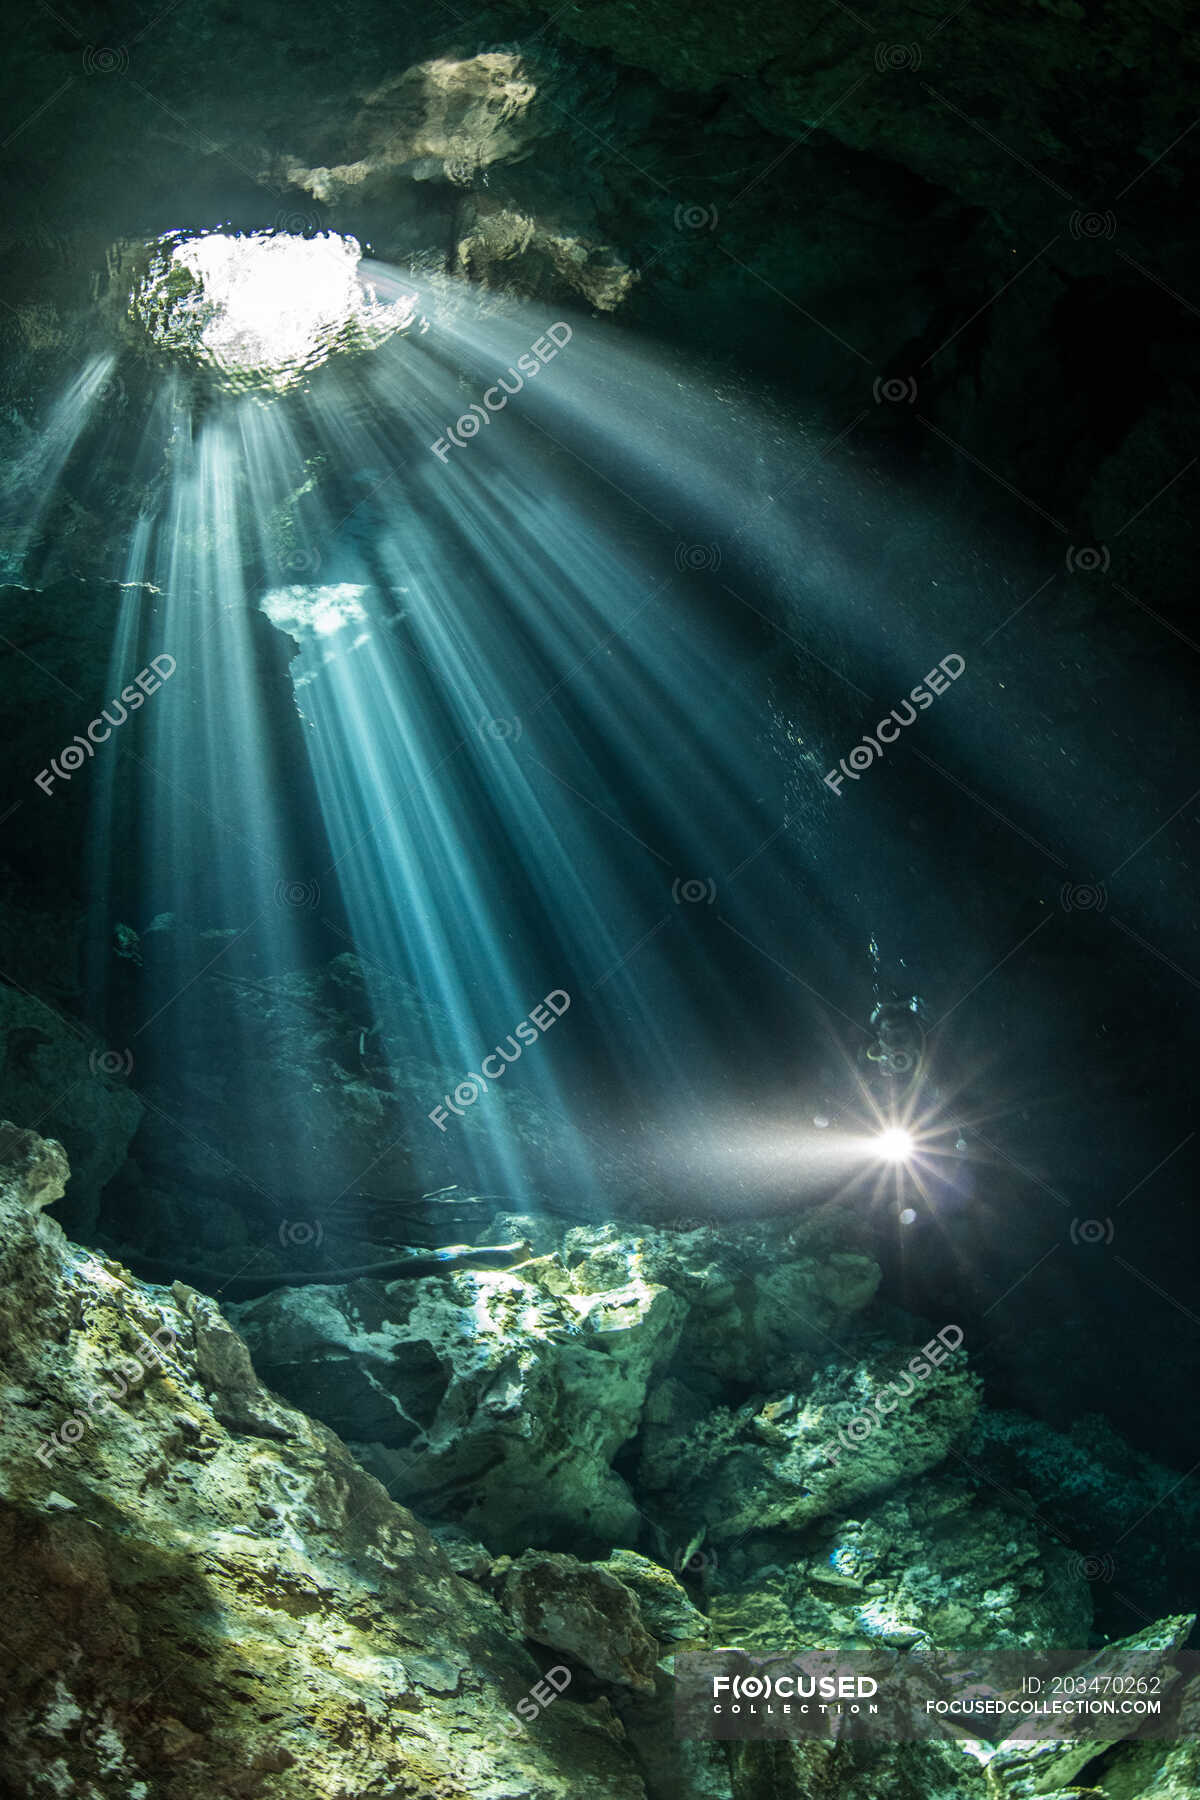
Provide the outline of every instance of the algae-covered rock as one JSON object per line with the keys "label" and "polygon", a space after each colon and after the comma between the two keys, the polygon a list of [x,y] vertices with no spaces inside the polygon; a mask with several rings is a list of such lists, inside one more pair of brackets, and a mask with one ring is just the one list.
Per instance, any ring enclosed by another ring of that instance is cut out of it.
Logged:
{"label": "algae-covered rock", "polygon": [[956,1746],[933,1743],[888,1743],[848,1744],[805,1741],[774,1744],[741,1743],[730,1747],[736,1795],[780,1792],[795,1800],[998,1800],[977,1760]]}
{"label": "algae-covered rock", "polygon": [[[989,1777],[1003,1800],[1030,1800],[1060,1790],[1105,1750],[1137,1728],[1137,1720],[1090,1721],[1069,1735],[1061,1717],[1050,1717],[1022,1727],[1021,1733],[1003,1740],[989,1766]],[[1156,1681],[1157,1692],[1168,1698],[1179,1677],[1168,1659],[1185,1643],[1196,1622],[1195,1614],[1167,1617],[1118,1642],[1109,1645],[1076,1667],[1074,1674],[1080,1681],[1099,1683],[1097,1692],[1137,1692],[1120,1684]]]}
{"label": "algae-covered rock", "polygon": [[730,1551],[717,1565],[708,1609],[718,1640],[770,1652],[787,1643],[881,1645],[905,1653],[920,1645],[1042,1653],[1086,1646],[1091,1618],[1091,1591],[1070,1550],[1038,1533],[1036,1522],[961,1478],[940,1472],[913,1482],[847,1518],[824,1520],[795,1538],[769,1537]]}
{"label": "algae-covered rock", "polygon": [[[849,1452],[828,1465],[843,1484],[817,1496],[825,1511],[792,1524],[786,1470],[812,1430],[839,1429],[897,1381],[902,1351],[883,1352],[718,1420],[702,1407],[679,1434],[694,1456],[706,1428],[715,1459],[699,1479],[719,1495],[737,1456],[754,1525],[745,1537],[693,1530],[708,1577],[707,1616],[668,1569],[629,1548],[594,1562],[530,1547],[498,1562],[461,1526],[443,1532],[449,1555],[328,1432],[263,1388],[242,1338],[211,1300],[182,1285],[155,1288],[73,1246],[45,1211],[67,1174],[61,1148],[11,1126],[0,1130],[0,1333],[5,1375],[0,1531],[11,1599],[0,1654],[5,1734],[0,1783],[35,1798],[75,1790],[95,1800],[143,1792],[147,1800],[309,1800],[316,1793],[466,1800],[753,1800],[782,1793],[812,1800],[1081,1800],[1091,1759],[1104,1755],[1108,1800],[1182,1800],[1195,1769],[1182,1748],[1009,1741],[986,1769],[959,1744],[878,1744],[775,1744],[679,1742],[670,1724],[672,1653],[721,1639],[775,1652],[803,1641],[863,1642],[925,1677],[951,1649],[1061,1649],[1087,1633],[1087,1584],[1064,1547],[1039,1541],[1028,1514],[955,1474],[909,1479],[847,1515]],[[297,1379],[304,1355],[341,1404],[377,1408],[431,1471],[461,1434],[485,1460],[445,1485],[464,1518],[496,1508],[514,1541],[541,1528],[533,1460],[552,1494],[551,1452],[585,1447],[558,1497],[580,1506],[586,1469],[602,1474],[646,1401],[683,1387],[660,1374],[674,1355],[687,1302],[646,1278],[646,1260],[617,1253],[572,1265],[551,1254],[520,1270],[274,1295],[238,1313],[266,1318]],[[908,1435],[886,1468],[929,1454],[976,1398],[961,1358],[947,1358],[907,1396],[910,1413],[942,1388],[944,1411],[905,1426],[903,1409],[881,1414],[857,1449],[880,1480],[886,1434]],[[1139,1669],[1181,1641],[1191,1621],[1173,1618],[1092,1658],[1096,1669]],[[569,1668],[533,1724],[513,1710],[537,1690],[549,1654]],[[680,1509],[703,1511],[701,1491],[681,1482]]]}
{"label": "algae-covered rock", "polygon": [[709,1620],[690,1600],[685,1589],[673,1574],[648,1558],[625,1548],[617,1548],[612,1551],[605,1566],[637,1597],[642,1617],[648,1628],[661,1644],[706,1640],[710,1630]]}
{"label": "algae-covered rock", "polygon": [[[141,1795],[144,1800],[311,1800],[315,1794],[475,1800],[644,1800],[644,1788],[611,1716],[562,1696],[526,1733],[512,1714],[540,1670],[492,1600],[456,1576],[431,1537],[327,1431],[262,1390],[210,1316],[196,1316],[196,1296],[144,1285],[75,1246],[40,1208],[63,1169],[60,1149],[10,1127],[0,1135],[0,1344],[4,1344],[0,1535],[7,1585],[6,1623],[0,1641],[0,1788],[36,1800],[73,1792],[92,1800]],[[256,1414],[229,1425],[207,1395],[212,1381],[229,1383]]]}
{"label": "algae-covered rock", "polygon": [[756,1532],[798,1528],[823,1515],[835,1513],[935,1466],[969,1425],[979,1402],[979,1382],[961,1355],[948,1356],[940,1345],[939,1366],[901,1350],[879,1353],[850,1365],[828,1365],[806,1386],[766,1400],[751,1400],[737,1410],[717,1408],[682,1434],[660,1428],[647,1438],[640,1474],[641,1486],[663,1499],[663,1508],[686,1524],[704,1525],[716,1543]]}
{"label": "algae-covered rock", "polygon": [[[786,1224],[743,1233],[737,1281],[721,1266],[725,1234],[615,1225],[567,1230],[561,1254],[549,1249],[511,1270],[393,1283],[282,1290],[233,1311],[269,1381],[339,1431],[397,1494],[440,1518],[454,1520],[498,1550],[600,1541],[637,1545],[644,1522],[612,1460],[641,1427],[640,1483],[679,1550],[704,1525],[713,1540],[804,1523],[933,1465],[968,1421],[976,1401],[975,1379],[935,1341],[932,1361],[898,1352],[814,1374],[813,1343],[867,1304],[879,1277],[874,1263],[854,1253],[803,1254]],[[734,1378],[802,1377],[805,1383],[737,1412],[711,1404],[721,1371]],[[700,1393],[667,1371],[675,1366],[702,1384]],[[481,1473],[501,1469],[505,1477],[482,1483]],[[934,1379],[917,1380],[909,1362]]]}
{"label": "algae-covered rock", "polygon": [[1200,1744],[1193,1739],[1187,1742],[1124,1745],[1104,1763],[1102,1800],[1192,1800],[1200,1790]]}
{"label": "algae-covered rock", "polygon": [[20,1129],[6,1120],[0,1122],[0,1197],[11,1204],[23,1206],[36,1212],[62,1198],[70,1173],[69,1165],[63,1146],[56,1140],[43,1138],[33,1131]]}
{"label": "algae-covered rock", "polygon": [[[612,1459],[645,1423],[648,1445],[663,1443],[667,1486],[677,1485],[672,1459],[688,1455],[686,1425],[720,1433],[709,1401],[663,1379],[675,1361],[713,1390],[721,1375],[794,1375],[812,1366],[811,1345],[868,1303],[879,1278],[875,1264],[853,1253],[802,1254],[787,1224],[744,1231],[738,1256],[749,1272],[735,1283],[720,1265],[729,1233],[681,1232],[641,1224],[563,1229],[546,1222],[536,1235],[543,1252],[511,1270],[392,1283],[384,1294],[375,1282],[282,1290],[233,1311],[266,1379],[340,1432],[398,1496],[434,1516],[455,1521],[499,1551],[582,1542],[637,1545],[645,1523]],[[953,1410],[944,1396],[937,1427],[930,1411],[906,1429],[906,1452],[891,1451],[889,1480],[935,1460]],[[842,1478],[826,1457],[822,1475],[834,1502],[872,1489]],[[758,1430],[763,1451],[780,1441],[767,1406]],[[647,1420],[646,1403],[653,1390],[658,1410]],[[648,1448],[642,1465],[655,1469],[654,1451]]]}
{"label": "algae-covered rock", "polygon": [[581,1563],[569,1555],[529,1551],[511,1565],[505,1576],[501,1597],[509,1615],[525,1637],[575,1658],[601,1680],[611,1681],[645,1693],[653,1693],[659,1646],[643,1624],[639,1603],[632,1589],[604,1565]]}
{"label": "algae-covered rock", "polygon": [[635,1543],[642,1523],[624,1480],[609,1466],[617,1452],[636,1432],[648,1386],[674,1354],[686,1307],[677,1295],[618,1266],[619,1286],[586,1290],[551,1256],[510,1271],[491,1271],[392,1283],[384,1293],[373,1283],[285,1290],[232,1310],[266,1380],[339,1431],[397,1495],[439,1517],[453,1519],[500,1551],[558,1542]]}
{"label": "algae-covered rock", "polygon": [[880,1282],[880,1267],[868,1256],[820,1242],[823,1232],[785,1219],[747,1222],[737,1227],[705,1226],[689,1229],[619,1224],[576,1228],[566,1233],[565,1258],[580,1268],[579,1280],[614,1281],[623,1267],[639,1269],[646,1278],[669,1288],[688,1302],[688,1315],[680,1345],[679,1368],[691,1385],[747,1380],[772,1388],[796,1379],[797,1368],[815,1368],[814,1354],[826,1355],[831,1335],[840,1337],[851,1320],[871,1303]]}

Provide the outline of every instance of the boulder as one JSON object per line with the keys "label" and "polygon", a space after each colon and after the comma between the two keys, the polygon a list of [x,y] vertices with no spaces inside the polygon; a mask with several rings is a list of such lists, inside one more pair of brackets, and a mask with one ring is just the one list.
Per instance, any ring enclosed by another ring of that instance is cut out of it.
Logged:
{"label": "boulder", "polygon": [[[994,1789],[1008,1800],[1034,1800],[1065,1788],[1087,1765],[1125,1737],[1116,1720],[1108,1728],[1098,1720],[1088,1735],[1069,1734],[1061,1718],[1047,1717],[1001,1741],[988,1767]],[[1168,1707],[1180,1677],[1170,1658],[1184,1646],[1197,1620],[1193,1613],[1154,1621],[1136,1634],[1108,1645],[1075,1668],[1076,1679],[1097,1684],[1094,1693],[1114,1692],[1137,1693],[1136,1682],[1150,1678]]]}
{"label": "boulder", "polygon": [[[571,1544],[638,1545],[647,1523],[612,1460],[642,1427],[642,1478],[649,1491],[670,1490],[660,1511],[675,1528],[667,1558],[678,1555],[707,1512],[694,1517],[678,1496],[708,1481],[686,1467],[693,1443],[727,1430],[727,1410],[712,1402],[727,1380],[809,1377],[814,1347],[866,1305],[879,1279],[871,1260],[851,1252],[802,1253],[796,1227],[784,1222],[731,1231],[682,1231],[644,1225],[537,1229],[537,1243],[564,1242],[561,1254],[549,1248],[512,1270],[473,1272],[391,1283],[284,1289],[232,1310],[268,1381],[343,1435],[394,1491],[431,1518],[456,1522],[498,1551]],[[817,1453],[864,1403],[844,1369],[819,1404],[831,1404],[828,1430],[805,1424],[827,1511],[886,1479],[860,1458],[857,1482]],[[946,1431],[913,1423],[885,1459],[889,1481],[943,1455]],[[760,1460],[767,1466],[780,1433],[768,1406],[758,1429]],[[702,1385],[699,1393],[667,1371],[682,1366]],[[488,1236],[522,1222],[522,1215],[501,1215]],[[766,1530],[785,1516],[778,1505],[757,1527]],[[482,1481],[483,1472],[499,1469],[504,1479]]]}
{"label": "boulder", "polygon": [[35,1132],[18,1128],[7,1121],[0,1122],[0,1192],[5,1200],[36,1212],[60,1199],[71,1175],[64,1147],[56,1140],[42,1138]]}
{"label": "boulder", "polygon": [[678,1522],[681,1538],[702,1525],[715,1543],[779,1529],[794,1530],[823,1515],[834,1514],[937,1465],[968,1427],[979,1402],[979,1382],[958,1353],[920,1379],[909,1373],[907,1350],[887,1350],[848,1364],[828,1364],[811,1381],[783,1394],[749,1400],[741,1408],[716,1407],[682,1432],[665,1423],[646,1433],[638,1486]]}
{"label": "boulder", "polygon": [[605,1566],[636,1596],[644,1623],[662,1645],[708,1640],[710,1629],[709,1619],[691,1602],[686,1590],[673,1574],[650,1559],[623,1547],[612,1550]]}
{"label": "boulder", "polygon": [[573,1657],[599,1679],[615,1683],[652,1695],[659,1647],[642,1622],[639,1603],[631,1588],[604,1565],[582,1563],[570,1555],[529,1550],[508,1568],[503,1581],[502,1600],[511,1620],[528,1639]]}
{"label": "boulder", "polygon": [[499,1551],[568,1541],[636,1543],[641,1518],[624,1481],[610,1466],[617,1451],[635,1435],[648,1387],[674,1354],[687,1306],[676,1294],[620,1267],[621,1285],[589,1292],[555,1257],[541,1257],[513,1270],[475,1271],[391,1283],[285,1289],[231,1310],[265,1380],[338,1430],[393,1491],[430,1516],[451,1520]]}
{"label": "boulder", "polygon": [[815,1367],[814,1353],[826,1354],[832,1337],[840,1340],[853,1319],[872,1302],[882,1276],[877,1263],[859,1251],[830,1248],[823,1223],[782,1218],[727,1226],[710,1225],[684,1229],[623,1223],[575,1227],[565,1235],[564,1254],[580,1282],[606,1283],[632,1267],[679,1295],[689,1306],[677,1360],[690,1385],[710,1392],[731,1382],[751,1382],[772,1388],[795,1380],[797,1372]]}

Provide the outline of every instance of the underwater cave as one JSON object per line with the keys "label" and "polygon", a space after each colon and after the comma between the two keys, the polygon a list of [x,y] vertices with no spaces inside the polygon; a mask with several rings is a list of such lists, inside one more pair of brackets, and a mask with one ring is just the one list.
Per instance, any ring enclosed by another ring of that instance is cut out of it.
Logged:
{"label": "underwater cave", "polygon": [[8,1596],[0,1631],[0,1795],[29,1800],[1180,1800],[1200,1794],[1200,1287],[1197,1282],[1200,740],[1193,523],[1200,472],[1200,263],[1187,186],[1200,172],[1200,45],[1184,9],[938,7],[508,0],[479,7],[37,0],[9,20],[0,147],[6,253],[0,300],[0,651],[7,719],[0,829],[0,1517]]}

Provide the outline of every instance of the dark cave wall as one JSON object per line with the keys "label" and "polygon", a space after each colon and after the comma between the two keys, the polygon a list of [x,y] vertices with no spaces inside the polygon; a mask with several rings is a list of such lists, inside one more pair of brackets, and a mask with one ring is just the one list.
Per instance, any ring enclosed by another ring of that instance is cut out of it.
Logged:
{"label": "dark cave wall", "polygon": [[[974,455],[1033,504],[1013,503],[1014,524],[1036,523],[1038,508],[1064,518],[1077,544],[1106,543],[1119,533],[1122,579],[1172,618],[1187,611],[1189,566],[1179,543],[1191,498],[1185,464],[1197,379],[1193,296],[1199,286],[1178,200],[1197,156],[1189,109],[1197,46],[1184,9],[1042,7],[1021,16],[975,4],[956,11],[592,4],[565,11],[510,7],[431,22],[367,4],[338,22],[287,6],[230,16],[213,8],[87,7],[29,18],[12,52],[6,110],[16,123],[3,156],[13,195],[5,223],[16,288],[5,317],[4,399],[21,417],[39,385],[95,335],[88,285],[103,292],[108,247],[187,224],[323,226],[362,233],[382,256],[605,311],[726,365],[749,368],[842,426],[859,404],[868,410],[859,431],[965,481]],[[913,405],[879,402],[879,383],[912,390]]]}

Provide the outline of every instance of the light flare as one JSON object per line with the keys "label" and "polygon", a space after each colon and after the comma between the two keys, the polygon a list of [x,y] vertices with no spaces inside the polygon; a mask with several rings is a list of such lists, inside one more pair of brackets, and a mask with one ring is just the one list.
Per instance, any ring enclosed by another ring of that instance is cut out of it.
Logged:
{"label": "light flare", "polygon": [[417,296],[398,287],[385,299],[360,269],[362,250],[357,238],[326,232],[311,236],[271,232],[237,233],[217,231],[195,236],[167,235],[132,303],[132,311],[160,347],[186,352],[234,378],[231,385],[264,387],[278,391],[293,385],[337,350],[375,345],[416,323]]}

